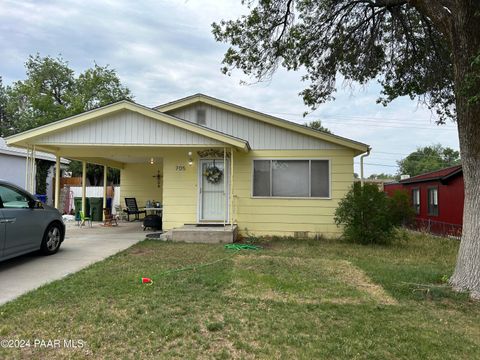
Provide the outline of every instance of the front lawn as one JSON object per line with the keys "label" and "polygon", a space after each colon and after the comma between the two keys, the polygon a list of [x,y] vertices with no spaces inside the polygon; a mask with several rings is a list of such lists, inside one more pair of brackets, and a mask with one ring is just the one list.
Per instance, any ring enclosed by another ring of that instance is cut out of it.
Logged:
{"label": "front lawn", "polygon": [[[38,289],[0,308],[0,339],[30,340],[31,346],[20,349],[0,348],[0,358],[139,358],[292,358],[385,359],[398,358],[413,359],[480,358],[480,304],[470,301],[466,295],[451,292],[444,282],[453,270],[458,242],[419,235],[412,235],[409,243],[387,247],[370,247],[325,240],[279,240],[265,243],[262,250],[231,253],[221,245],[201,245],[145,241],[121,253],[71,276]],[[163,273],[167,270],[205,263],[212,263],[191,270]],[[52,349],[45,343],[37,342],[60,339],[63,344]],[[139,283],[142,276],[154,278],[154,284],[150,286]],[[65,347],[64,338],[77,346]]]}

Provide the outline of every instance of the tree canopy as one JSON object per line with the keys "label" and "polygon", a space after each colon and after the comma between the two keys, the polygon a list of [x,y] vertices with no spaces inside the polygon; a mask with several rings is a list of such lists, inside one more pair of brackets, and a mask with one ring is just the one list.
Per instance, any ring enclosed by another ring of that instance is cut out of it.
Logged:
{"label": "tree canopy", "polygon": [[460,164],[460,156],[459,152],[448,147],[444,147],[439,144],[430,146],[420,147],[405,158],[397,162],[399,169],[399,175],[406,174],[406,175],[415,176],[420,174],[437,170],[454,165]]}
{"label": "tree canopy", "polygon": [[315,120],[317,121],[313,121],[303,124],[306,126],[318,131],[324,132],[330,134],[332,133],[329,129],[323,126],[320,120]]}
{"label": "tree canopy", "polygon": [[[7,136],[43,125],[124,99],[131,100],[133,97],[129,89],[122,84],[114,69],[109,68],[109,66],[100,66],[95,63],[93,67],[88,69],[76,76],[74,70],[70,68],[68,62],[61,57],[54,58],[50,56],[42,57],[38,54],[28,58],[25,64],[27,79],[17,81],[5,87],[0,76],[0,136]],[[88,163],[87,170],[87,177],[92,185],[99,185],[103,178],[103,167]],[[72,160],[68,168],[76,176],[81,175],[81,163]],[[109,169],[109,179],[118,182],[119,178],[119,171],[115,169]]]}
{"label": "tree canopy", "polygon": [[223,72],[228,73],[235,67],[258,79],[269,78],[280,64],[288,70],[303,70],[307,73],[301,78],[309,84],[301,94],[306,104],[314,108],[325,101],[333,99],[339,74],[348,82],[355,81],[363,85],[374,78],[384,87],[379,102],[386,104],[398,97],[406,95],[422,100],[431,108],[436,110],[441,121],[454,116],[453,75],[450,49],[441,34],[426,14],[421,13],[407,1],[377,0],[325,0],[321,1],[299,0],[246,1],[251,13],[234,20],[224,20],[213,24],[213,33],[217,41],[223,41],[231,44],[223,60]]}
{"label": "tree canopy", "polygon": [[96,65],[75,77],[75,72],[69,67],[68,62],[61,57],[54,58],[50,56],[42,57],[38,54],[29,57],[25,64],[27,78],[15,82],[11,85],[4,87],[0,84],[0,106],[3,115],[0,130],[1,136],[6,136],[20,132],[111,103],[123,99],[133,99],[130,90],[122,85],[115,71],[107,66]]}
{"label": "tree canopy", "polygon": [[1,75],[0,78],[0,137],[2,134],[2,129],[8,129],[11,127],[9,123],[9,120],[7,116],[7,102],[8,100],[5,86],[3,85],[3,81]]}

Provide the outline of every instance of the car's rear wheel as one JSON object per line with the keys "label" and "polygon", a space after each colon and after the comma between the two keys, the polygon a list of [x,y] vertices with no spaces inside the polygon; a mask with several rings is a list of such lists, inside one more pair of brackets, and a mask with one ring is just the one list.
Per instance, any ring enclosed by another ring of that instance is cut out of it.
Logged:
{"label": "car's rear wheel", "polygon": [[56,253],[59,249],[62,239],[62,230],[59,224],[51,223],[47,229],[44,235],[42,243],[41,248],[42,253],[46,255],[51,255]]}

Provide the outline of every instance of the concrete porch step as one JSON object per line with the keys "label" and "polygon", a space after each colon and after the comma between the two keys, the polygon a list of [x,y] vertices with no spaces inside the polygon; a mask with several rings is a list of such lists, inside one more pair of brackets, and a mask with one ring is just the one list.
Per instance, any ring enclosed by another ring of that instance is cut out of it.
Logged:
{"label": "concrete porch step", "polygon": [[193,243],[231,243],[235,241],[238,233],[238,229],[237,225],[230,226],[230,225],[223,226],[185,225],[183,227],[177,228],[171,230],[171,240],[173,241]]}

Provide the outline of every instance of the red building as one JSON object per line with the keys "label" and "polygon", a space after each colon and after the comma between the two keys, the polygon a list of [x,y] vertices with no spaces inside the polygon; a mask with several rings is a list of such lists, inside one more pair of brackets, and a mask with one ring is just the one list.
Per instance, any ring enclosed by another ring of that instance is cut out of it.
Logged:
{"label": "red building", "polygon": [[458,236],[461,232],[463,217],[464,195],[464,189],[463,174],[461,164],[436,171],[423,174],[402,180],[397,183],[385,184],[384,188],[386,193],[391,196],[395,190],[404,190],[408,192],[412,200],[412,204],[415,209],[416,215],[416,223],[417,227],[426,229],[434,233]]}

